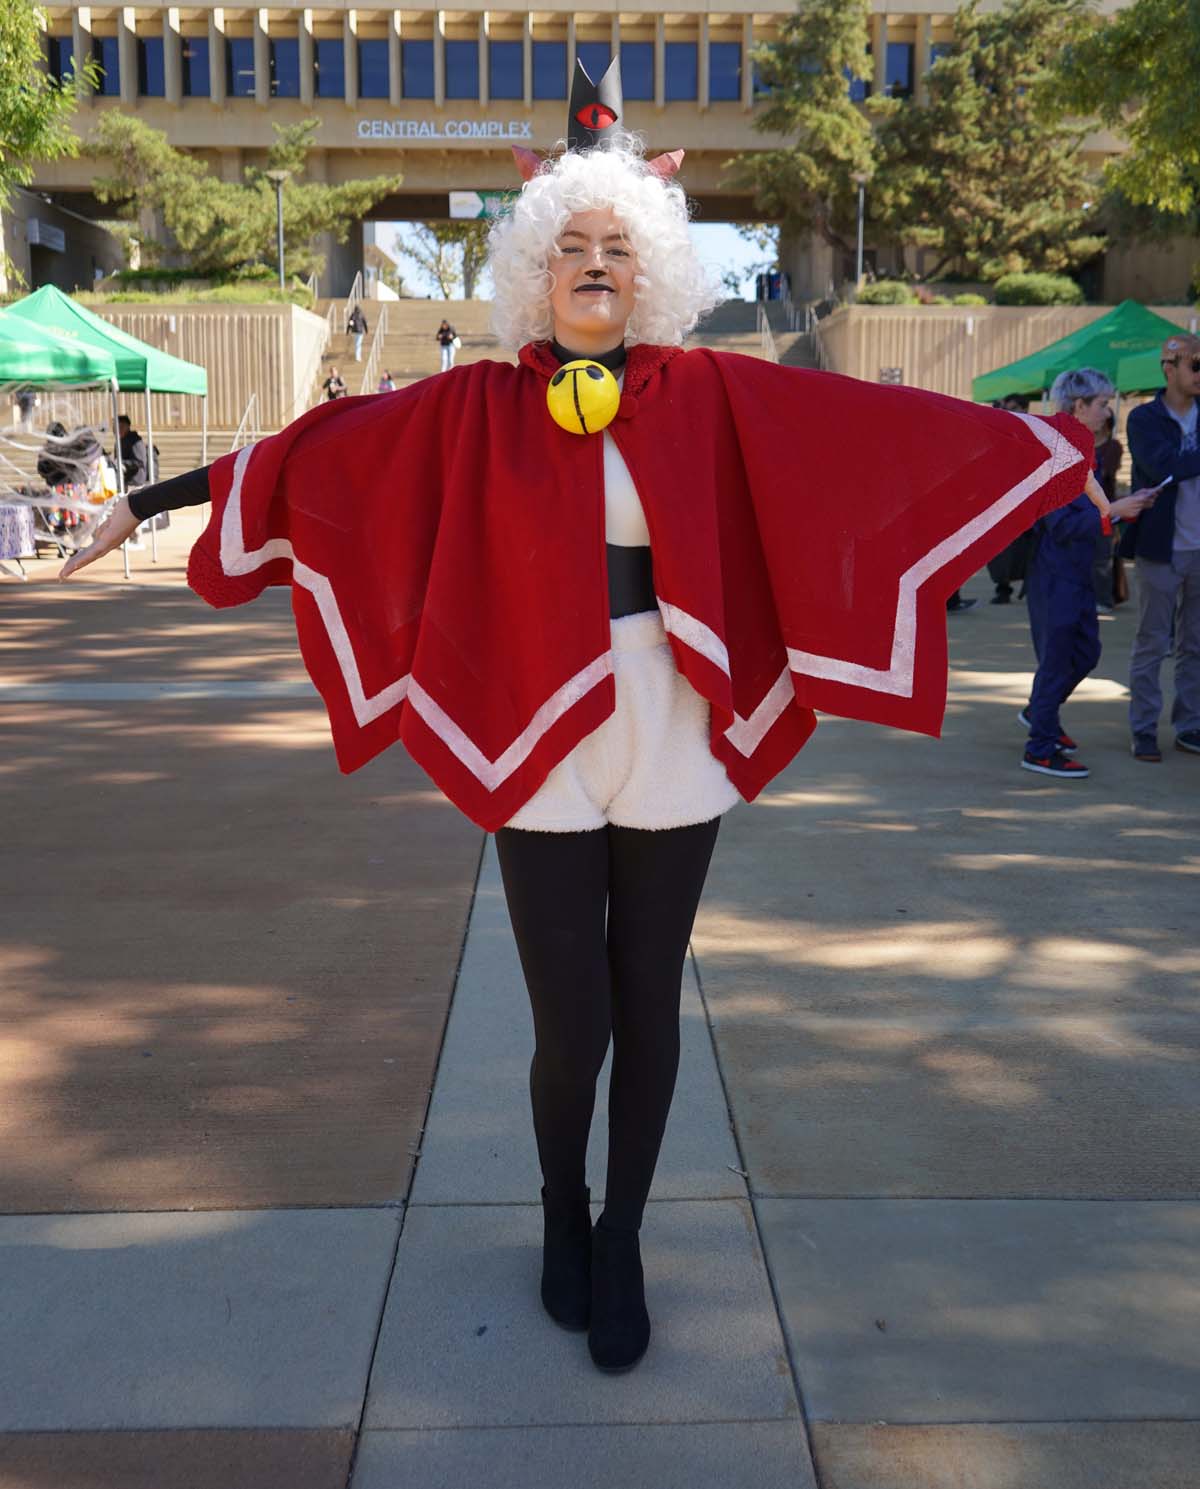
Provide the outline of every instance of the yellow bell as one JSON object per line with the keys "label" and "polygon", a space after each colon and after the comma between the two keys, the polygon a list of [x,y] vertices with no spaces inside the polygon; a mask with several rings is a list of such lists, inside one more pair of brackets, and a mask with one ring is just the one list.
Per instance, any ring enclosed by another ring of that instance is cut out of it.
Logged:
{"label": "yellow bell", "polygon": [[599,363],[588,360],[577,360],[565,364],[551,377],[547,391],[547,406],[554,421],[565,430],[577,434],[595,433],[605,428],[616,415],[620,402],[620,390],[616,379],[610,371]]}

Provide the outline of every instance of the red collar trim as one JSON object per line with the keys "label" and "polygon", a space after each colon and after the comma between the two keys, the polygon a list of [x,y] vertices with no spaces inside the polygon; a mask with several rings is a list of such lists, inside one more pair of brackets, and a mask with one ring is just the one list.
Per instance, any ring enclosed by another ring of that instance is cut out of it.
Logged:
{"label": "red collar trim", "polygon": [[[664,346],[648,344],[638,344],[628,348],[623,387],[625,394],[635,397],[642,391],[662,367],[681,354],[682,348],[675,346]],[[547,380],[558,370],[560,364],[554,356],[549,341],[528,343],[519,350],[519,362]]]}

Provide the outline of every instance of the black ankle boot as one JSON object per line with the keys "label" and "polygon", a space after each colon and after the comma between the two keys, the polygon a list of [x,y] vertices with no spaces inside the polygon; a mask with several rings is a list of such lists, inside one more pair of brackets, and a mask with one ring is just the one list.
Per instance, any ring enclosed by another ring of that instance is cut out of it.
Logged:
{"label": "black ankle boot", "polygon": [[648,1347],[651,1330],[645,1299],[638,1233],[609,1231],[600,1217],[593,1232],[592,1267],[591,1320],[588,1342],[592,1360],[600,1370],[612,1373],[628,1370],[638,1362]]}
{"label": "black ankle boot", "polygon": [[589,1190],[585,1188],[567,1200],[551,1194],[543,1186],[542,1195],[544,1215],[544,1245],[541,1296],[545,1308],[550,1317],[563,1328],[577,1332],[587,1329],[590,1321],[592,1240]]}

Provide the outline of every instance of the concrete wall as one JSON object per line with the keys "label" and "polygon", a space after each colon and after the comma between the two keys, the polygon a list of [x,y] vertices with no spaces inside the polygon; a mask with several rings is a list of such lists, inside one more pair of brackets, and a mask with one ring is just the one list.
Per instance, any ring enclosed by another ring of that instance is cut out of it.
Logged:
{"label": "concrete wall", "polygon": [[1133,243],[1114,246],[1105,256],[1103,283],[1105,300],[1114,304],[1128,298],[1152,304],[1164,301],[1184,302],[1191,298],[1192,288],[1200,271],[1200,238],[1178,238],[1165,244]]}
{"label": "concrete wall", "polygon": [[[50,283],[67,292],[90,288],[98,277],[123,267],[123,254],[119,241],[97,224],[43,201],[42,197],[19,188],[12,191],[7,208],[0,215],[0,243],[30,290]],[[2,257],[0,257],[0,292],[19,289],[19,283],[6,284]]]}
{"label": "concrete wall", "polygon": [[[906,385],[969,399],[973,378],[1028,355],[1101,317],[1111,306],[1033,308],[988,306],[975,308],[945,307],[854,307],[838,310],[821,323],[820,336],[829,370],[877,382],[883,369],[901,368],[901,381]],[[1196,326],[1198,313],[1190,306],[1154,307],[1157,313],[1183,327]]]}

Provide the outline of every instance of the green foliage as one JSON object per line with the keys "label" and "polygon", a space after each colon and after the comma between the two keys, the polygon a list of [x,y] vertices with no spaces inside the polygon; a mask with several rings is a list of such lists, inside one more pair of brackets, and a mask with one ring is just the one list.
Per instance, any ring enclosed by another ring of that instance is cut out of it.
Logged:
{"label": "green foliage", "polygon": [[[69,126],[76,104],[76,78],[57,83],[42,71],[44,14],[31,0],[4,0],[0,5],[0,207],[14,186],[27,185],[33,178],[35,161],[76,155],[79,142]],[[99,71],[90,58],[81,70],[82,77],[90,86],[98,83]]]}
{"label": "green foliage", "polygon": [[941,257],[930,278],[954,261],[970,276],[991,280],[1015,271],[1070,269],[1097,255],[1104,239],[1089,229],[1083,204],[1092,193],[1079,147],[1084,131],[1049,115],[1036,104],[1049,85],[1052,65],[1082,23],[1082,0],[1006,0],[1000,9],[983,13],[978,0],[972,0],[955,13],[953,51],[938,60],[927,76],[928,102],[891,110],[878,127],[878,169],[869,195],[872,219],[902,244],[935,250]]}
{"label": "green foliage", "polygon": [[915,305],[919,303],[918,298],[911,286],[900,281],[882,280],[864,285],[857,294],[856,303],[866,305]]}
{"label": "green foliage", "polygon": [[220,181],[202,161],[172,147],[162,132],[116,110],[106,110],[87,145],[90,153],[109,162],[113,174],[96,179],[93,190],[101,201],[116,204],[128,220],[159,212],[173,242],[156,245],[158,252],[182,255],[191,271],[201,275],[227,273],[250,266],[274,267],[276,255],[276,194],[265,171],[281,169],[292,172],[283,189],[285,269],[289,275],[303,275],[323,269],[325,259],[311,247],[317,235],[329,231],[340,243],[347,240],[350,226],[399,185],[400,176],[378,176],[334,186],[300,179],[320,121],[310,118],[290,127],[274,126],[276,136],[263,169],[249,168],[240,182]]}
{"label": "green foliage", "polygon": [[953,296],[950,302],[953,306],[964,307],[971,307],[984,306],[989,303],[985,296],[973,293],[964,293]]}
{"label": "green foliage", "polygon": [[1084,295],[1080,286],[1066,276],[1044,273],[1013,273],[1000,277],[995,283],[995,303],[999,305],[1021,306],[1042,305],[1079,305],[1084,303]]}
{"label": "green foliage", "polygon": [[1046,101],[1050,109],[1098,120],[1127,139],[1130,150],[1106,163],[1106,182],[1134,203],[1145,204],[1177,218],[1190,216],[1200,205],[1200,134],[1197,130],[1197,80],[1200,75],[1200,9],[1194,0],[1137,0],[1107,17],[1092,12],[1058,62],[1055,83]]}
{"label": "green foliage", "polygon": [[739,156],[729,163],[731,183],[751,190],[763,215],[780,220],[789,232],[814,232],[846,252],[853,233],[856,208],[855,173],[870,173],[872,161],[871,122],[850,99],[847,78],[869,75],[867,52],[869,0],[811,0],[782,22],[777,40],[754,49],[746,65],[753,63],[769,93],[753,122],[757,132],[786,141],[777,147]]}
{"label": "green foliage", "polygon": [[486,259],[489,225],[483,218],[415,223],[393,241],[395,251],[416,264],[436,283],[443,299],[452,299],[460,288],[467,299],[473,298],[477,280]]}
{"label": "green foliage", "polygon": [[277,283],[232,283],[205,288],[180,288],[158,291],[147,288],[98,292],[77,292],[75,298],[88,305],[115,304],[201,304],[205,303],[244,304],[285,303],[311,310],[315,298],[306,285],[294,284],[281,292]]}

